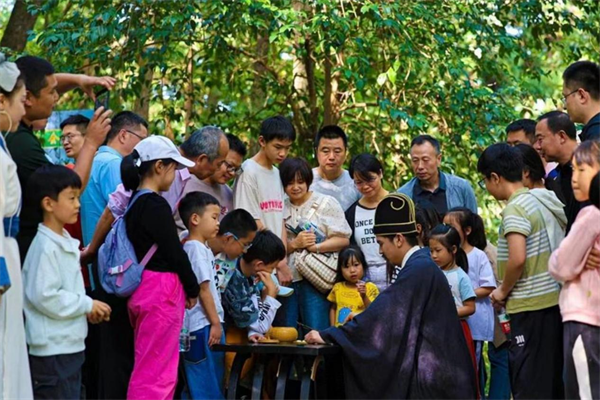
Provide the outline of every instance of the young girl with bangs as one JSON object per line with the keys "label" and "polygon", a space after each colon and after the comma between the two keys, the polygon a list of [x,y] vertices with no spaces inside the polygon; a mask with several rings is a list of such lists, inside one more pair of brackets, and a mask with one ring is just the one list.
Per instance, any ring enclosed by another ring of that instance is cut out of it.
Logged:
{"label": "young girl with bangs", "polygon": [[461,245],[461,238],[459,232],[450,225],[441,224],[432,229],[429,241],[429,245],[432,259],[441,269],[448,281],[454,300],[460,320],[467,346],[471,356],[475,372],[477,372],[477,365],[475,349],[470,328],[467,319],[476,312],[476,308],[475,301],[476,295],[468,275],[469,268],[469,264],[467,256]]}

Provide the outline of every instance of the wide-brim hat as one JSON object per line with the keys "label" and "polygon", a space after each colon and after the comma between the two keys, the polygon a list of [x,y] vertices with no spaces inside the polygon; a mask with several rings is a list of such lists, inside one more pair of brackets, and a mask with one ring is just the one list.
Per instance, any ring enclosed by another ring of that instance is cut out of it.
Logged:
{"label": "wide-brim hat", "polygon": [[410,197],[401,193],[392,193],[385,197],[379,204],[375,213],[375,219],[373,231],[375,235],[389,236],[398,234],[409,235],[417,235],[415,208],[414,203]]}

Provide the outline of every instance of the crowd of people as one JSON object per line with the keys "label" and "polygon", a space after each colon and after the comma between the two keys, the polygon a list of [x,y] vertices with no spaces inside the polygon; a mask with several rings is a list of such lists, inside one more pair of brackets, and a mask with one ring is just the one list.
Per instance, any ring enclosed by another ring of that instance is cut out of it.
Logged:
{"label": "crowd of people", "polygon": [[[114,87],[114,78],[56,73],[50,62],[30,55],[8,63],[0,53],[0,208],[4,219],[0,236],[0,392],[3,398],[179,398],[222,399],[232,356],[211,350],[213,344],[264,340],[273,326],[298,328],[308,343],[336,343],[342,347],[348,398],[600,398],[600,222],[598,175],[600,171],[600,65],[586,61],[575,62],[563,73],[564,112],[559,110],[509,123],[505,142],[490,145],[478,159],[479,185],[503,204],[497,248],[488,241],[471,182],[441,169],[442,151],[439,140],[427,134],[414,137],[408,150],[414,177],[392,194],[384,186],[386,172],[380,159],[369,153],[352,156],[347,171],[348,137],[339,125],[323,126],[315,136],[314,149],[318,166],[313,167],[302,157],[287,157],[297,137],[288,118],[278,115],[262,121],[258,139],[260,150],[250,157],[242,140],[211,125],[191,133],[179,147],[164,136],[150,135],[148,121],[133,112],[97,109],[90,120],[78,114],[61,122],[61,143],[72,165],[51,165],[34,132],[35,122],[48,118],[62,93],[77,88],[91,94],[93,86]],[[136,268],[106,262],[116,251],[131,251]],[[492,375],[487,377],[484,359],[486,348]],[[124,282],[133,284],[131,293],[119,292]],[[585,124],[578,139],[575,123]]]}

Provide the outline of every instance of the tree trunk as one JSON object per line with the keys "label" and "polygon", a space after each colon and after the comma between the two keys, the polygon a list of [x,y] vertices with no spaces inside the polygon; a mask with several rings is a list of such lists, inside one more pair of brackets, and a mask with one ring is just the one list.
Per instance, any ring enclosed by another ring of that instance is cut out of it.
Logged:
{"label": "tree trunk", "polygon": [[265,67],[268,61],[269,45],[269,36],[267,31],[262,31],[258,33],[256,48],[256,56],[257,60],[253,63],[253,69],[255,73],[252,89],[251,103],[253,112],[257,112],[263,107],[264,107],[267,94],[264,89],[264,77],[267,71]]}
{"label": "tree trunk", "polygon": [[[134,104],[133,111],[147,120],[149,119],[149,112],[150,98],[154,73],[154,67],[146,64],[141,55],[138,59],[139,71],[140,86],[141,86],[140,92],[136,98]],[[161,92],[158,96],[162,96]]]}
{"label": "tree trunk", "polygon": [[[293,83],[294,95],[292,99],[294,112],[294,120],[300,140],[301,146],[308,145],[312,142],[314,136],[317,123],[315,118],[313,118],[313,113],[316,107],[316,96],[314,78],[314,67],[311,56],[312,47],[309,35],[303,36],[300,32],[296,31],[295,38],[293,66]],[[305,11],[310,13],[312,10],[310,6],[302,1],[297,0],[292,3],[295,11]],[[302,19],[298,23],[303,24]]]}
{"label": "tree trunk", "polygon": [[190,43],[187,57],[188,59],[186,71],[187,75],[187,86],[185,92],[185,98],[184,107],[185,113],[184,128],[184,132],[187,136],[188,130],[191,125],[194,112],[194,86],[193,82],[194,74],[194,56],[193,43]]}
{"label": "tree trunk", "polygon": [[325,77],[324,100],[324,125],[332,125],[337,124],[340,118],[339,110],[338,89],[338,81],[340,73],[339,72],[332,73],[333,67],[332,56],[327,48],[324,63]]}
{"label": "tree trunk", "polygon": [[[28,31],[33,29],[38,17],[38,14],[34,15],[29,14],[27,10],[27,4],[26,0],[16,0],[14,7],[0,43],[0,47],[6,47],[11,49],[18,53],[23,51],[27,43]],[[34,4],[39,5],[42,0],[33,0]]]}
{"label": "tree trunk", "polygon": [[315,134],[319,128],[318,117],[317,97],[315,85],[315,64],[313,58],[313,47],[311,37],[305,37],[304,48],[305,46],[304,64],[306,68],[306,75],[308,87],[308,96],[310,112],[310,118],[308,122],[310,133]]}

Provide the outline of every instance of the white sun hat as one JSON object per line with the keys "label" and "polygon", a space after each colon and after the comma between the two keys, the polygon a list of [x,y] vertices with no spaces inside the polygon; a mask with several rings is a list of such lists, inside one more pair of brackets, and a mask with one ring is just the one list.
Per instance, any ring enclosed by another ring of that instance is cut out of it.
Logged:
{"label": "white sun hat", "polygon": [[194,167],[195,163],[182,156],[173,142],[165,136],[152,135],[139,142],[134,148],[139,155],[139,163],[161,159],[171,159],[178,163],[178,169]]}

